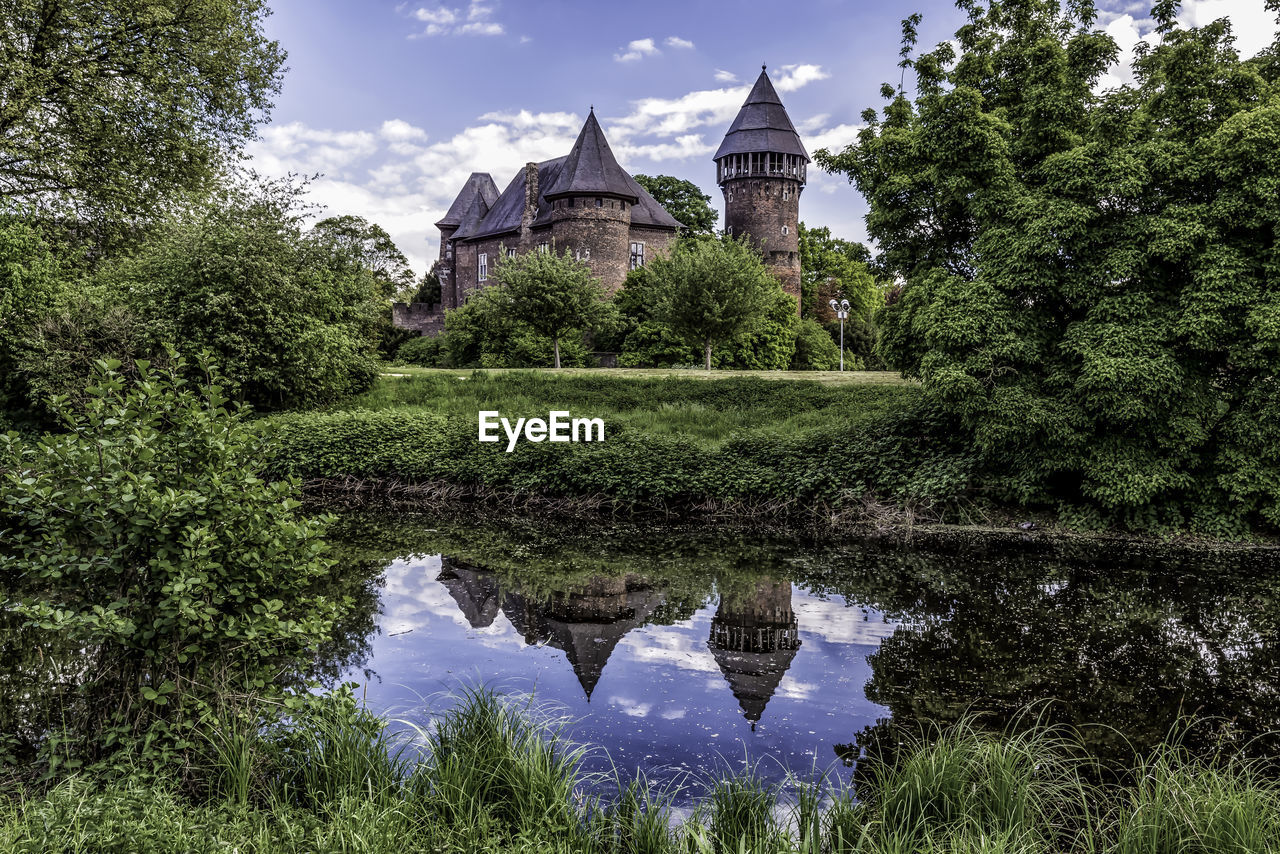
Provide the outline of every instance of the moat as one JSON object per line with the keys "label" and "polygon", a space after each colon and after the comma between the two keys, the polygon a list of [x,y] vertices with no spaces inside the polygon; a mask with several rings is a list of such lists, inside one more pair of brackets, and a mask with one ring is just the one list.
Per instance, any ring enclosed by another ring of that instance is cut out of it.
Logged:
{"label": "moat", "polygon": [[976,713],[992,728],[1036,719],[1078,727],[1091,751],[1104,762],[1124,763],[1178,729],[1184,743],[1204,752],[1231,745],[1274,755],[1280,722],[1280,556],[1273,552],[1196,552],[1132,546],[1065,546],[1036,540],[940,547],[882,542],[836,542],[714,526],[566,525],[530,519],[487,523],[422,516],[345,516],[338,529],[343,553],[366,577],[371,622],[350,637],[338,680],[353,682],[372,710],[423,724],[463,687],[485,684],[563,720],[568,737],[591,748],[584,769],[696,788],[707,773],[752,763],[769,779],[821,773],[848,780],[866,755],[891,753],[901,731]]}

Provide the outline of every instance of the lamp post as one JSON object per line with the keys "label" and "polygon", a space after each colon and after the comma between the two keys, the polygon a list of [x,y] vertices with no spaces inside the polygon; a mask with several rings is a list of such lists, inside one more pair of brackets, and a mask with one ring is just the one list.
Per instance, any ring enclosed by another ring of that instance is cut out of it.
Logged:
{"label": "lamp post", "polygon": [[834,298],[829,301],[829,304],[836,314],[840,321],[840,371],[844,372],[844,351],[843,340],[844,320],[849,317],[850,304],[847,299],[843,299],[838,303]]}

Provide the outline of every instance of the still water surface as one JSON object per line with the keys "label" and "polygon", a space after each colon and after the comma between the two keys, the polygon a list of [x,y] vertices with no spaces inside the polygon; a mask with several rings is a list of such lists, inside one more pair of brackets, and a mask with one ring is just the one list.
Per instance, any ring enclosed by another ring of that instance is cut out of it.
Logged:
{"label": "still water surface", "polygon": [[1060,546],[1039,542],[936,548],[878,542],[819,542],[725,528],[618,525],[581,528],[528,519],[491,525],[456,518],[351,516],[342,525],[354,561],[377,576],[375,625],[343,672],[375,710],[420,722],[449,705],[448,693],[479,682],[534,699],[568,718],[568,736],[594,748],[585,770],[643,771],[651,781],[697,785],[699,773],[752,761],[770,779],[819,771],[848,779],[860,753],[891,753],[901,730],[979,712],[990,726],[1014,725],[1026,705],[1053,701],[1039,710],[1047,720],[1078,726],[1095,754],[1123,762],[1159,741],[1182,717],[1198,721],[1186,741],[1206,751],[1231,742],[1264,752],[1279,747],[1270,733],[1280,727],[1280,564],[1275,555]]}

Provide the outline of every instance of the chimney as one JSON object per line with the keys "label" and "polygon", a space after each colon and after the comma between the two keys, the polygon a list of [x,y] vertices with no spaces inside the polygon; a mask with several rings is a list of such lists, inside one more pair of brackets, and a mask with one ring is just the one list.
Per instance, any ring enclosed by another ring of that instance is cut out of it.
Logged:
{"label": "chimney", "polygon": [[539,192],[538,181],[538,172],[537,163],[530,162],[525,165],[525,201],[521,224],[521,243],[527,243],[531,226],[537,217]]}

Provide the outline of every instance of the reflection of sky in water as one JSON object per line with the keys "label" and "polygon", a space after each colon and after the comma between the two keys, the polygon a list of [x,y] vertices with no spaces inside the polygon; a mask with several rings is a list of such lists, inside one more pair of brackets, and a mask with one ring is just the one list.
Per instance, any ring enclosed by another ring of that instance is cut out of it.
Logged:
{"label": "reflection of sky in water", "polygon": [[[451,587],[441,582],[442,559],[433,556],[398,560],[389,566],[369,666],[375,675],[365,689],[370,707],[394,716],[421,719],[424,704],[440,708],[439,694],[479,681],[507,692],[530,692],[570,717],[569,735],[577,742],[606,748],[609,758],[597,751],[586,761],[586,771],[607,770],[610,758],[626,778],[642,768],[652,781],[664,780],[751,757],[771,779],[837,764],[834,745],[852,742],[856,731],[888,713],[862,694],[871,671],[865,659],[895,627],[876,612],[849,604],[841,597],[818,598],[801,588],[767,582],[756,595],[754,613],[794,613],[795,622],[783,649],[731,651],[709,649],[718,607],[713,600],[676,625],[639,625],[662,599],[660,590],[622,591],[619,582],[591,603],[611,602],[613,620],[572,608],[548,615],[547,608],[497,590],[496,579],[482,571],[445,569]],[[733,630],[744,618],[722,613],[720,637],[762,641],[760,628]],[[349,677],[364,684],[362,672]],[[754,729],[748,715],[760,717]],[[738,612],[753,611],[751,601]]]}

